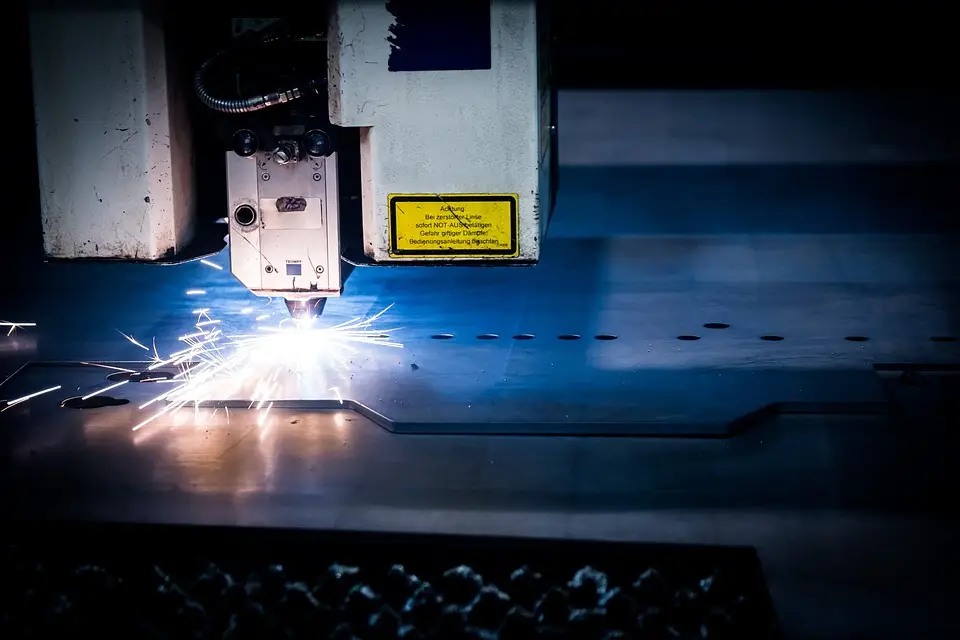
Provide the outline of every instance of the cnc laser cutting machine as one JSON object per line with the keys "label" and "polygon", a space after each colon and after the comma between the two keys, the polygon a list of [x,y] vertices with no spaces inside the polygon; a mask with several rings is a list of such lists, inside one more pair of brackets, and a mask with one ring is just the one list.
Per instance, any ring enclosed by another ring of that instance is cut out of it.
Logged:
{"label": "cnc laser cutting machine", "polygon": [[[184,261],[200,226],[198,210],[208,208],[198,195],[197,165],[207,146],[221,148],[226,197],[213,205],[223,207],[232,274],[255,295],[284,298],[292,315],[319,316],[329,297],[338,297],[353,266],[437,265],[493,266],[535,264],[553,204],[557,161],[555,112],[542,3],[492,0],[458,2],[340,1],[293,19],[233,18],[230,34],[218,51],[202,51],[195,61],[177,49],[176,22],[153,3],[132,0],[101,8],[35,1],[29,18],[45,257],[52,260],[113,260],[164,263]],[[98,34],[98,47],[84,46],[91,34]]]}

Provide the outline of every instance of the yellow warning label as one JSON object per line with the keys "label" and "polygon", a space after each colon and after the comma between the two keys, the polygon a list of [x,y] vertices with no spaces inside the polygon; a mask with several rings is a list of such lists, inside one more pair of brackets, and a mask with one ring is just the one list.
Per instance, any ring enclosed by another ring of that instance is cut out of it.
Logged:
{"label": "yellow warning label", "polygon": [[390,194],[388,198],[390,242],[390,257],[452,257],[507,258],[518,256],[518,196],[514,194]]}

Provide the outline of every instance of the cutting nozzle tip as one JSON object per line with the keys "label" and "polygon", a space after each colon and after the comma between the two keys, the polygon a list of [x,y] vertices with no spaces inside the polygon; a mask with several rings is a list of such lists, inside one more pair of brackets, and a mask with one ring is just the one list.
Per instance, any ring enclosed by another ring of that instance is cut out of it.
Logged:
{"label": "cutting nozzle tip", "polygon": [[313,319],[320,316],[323,312],[327,299],[328,298],[323,297],[304,300],[293,300],[285,299],[286,306],[292,318],[297,319]]}

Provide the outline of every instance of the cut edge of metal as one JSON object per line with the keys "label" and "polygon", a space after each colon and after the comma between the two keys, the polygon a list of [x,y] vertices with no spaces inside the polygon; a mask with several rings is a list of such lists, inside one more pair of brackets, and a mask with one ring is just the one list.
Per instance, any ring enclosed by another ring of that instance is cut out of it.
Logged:
{"label": "cut edge of metal", "polygon": [[[397,421],[358,401],[344,398],[320,400],[268,400],[274,408],[329,412],[344,411],[355,413],[389,432],[404,435],[485,435],[510,436],[634,437],[685,438],[730,438],[761,426],[782,415],[890,415],[890,402],[777,402],[769,403],[730,421],[691,423],[673,423],[642,421],[610,422],[447,422]],[[24,364],[0,383],[0,387],[31,367],[75,366],[91,366],[85,363],[106,363],[90,360],[85,362],[71,361],[32,361]],[[206,400],[197,403],[196,407],[250,409],[250,400]],[[876,370],[886,367],[904,365],[874,365]],[[131,365],[136,361],[123,361]]]}

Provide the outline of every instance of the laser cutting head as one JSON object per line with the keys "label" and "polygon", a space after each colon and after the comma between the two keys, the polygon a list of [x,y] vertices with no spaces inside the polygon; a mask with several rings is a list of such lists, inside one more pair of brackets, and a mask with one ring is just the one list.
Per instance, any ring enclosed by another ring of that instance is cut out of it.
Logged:
{"label": "laser cutting head", "polygon": [[322,315],[327,299],[326,297],[317,298],[302,300],[295,300],[285,299],[284,302],[291,317],[298,320],[305,319],[313,319]]}
{"label": "laser cutting head", "polygon": [[340,295],[342,288],[340,253],[337,169],[337,156],[334,152],[325,157],[298,151],[279,156],[276,151],[258,151],[245,156],[233,150],[226,153],[229,218],[230,269],[234,276],[253,293],[260,296],[284,298],[291,315],[314,317],[322,312],[327,298]]}

